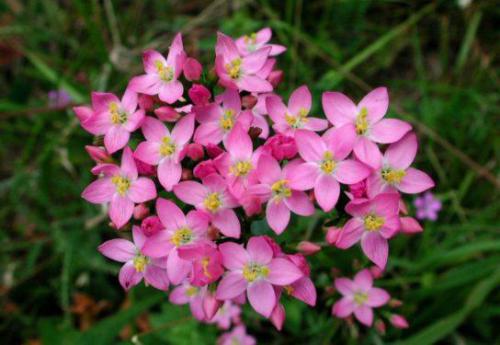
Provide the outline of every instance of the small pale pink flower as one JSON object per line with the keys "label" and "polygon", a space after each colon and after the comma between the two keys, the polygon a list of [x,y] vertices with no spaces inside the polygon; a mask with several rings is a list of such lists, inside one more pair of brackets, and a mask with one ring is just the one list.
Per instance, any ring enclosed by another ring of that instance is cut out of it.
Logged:
{"label": "small pale pink flower", "polygon": [[246,291],[251,306],[260,314],[267,318],[269,318],[277,302],[276,294],[273,286],[283,286],[291,284],[300,279],[303,275],[299,268],[290,261],[283,258],[273,258],[273,251],[267,242],[263,237],[252,237],[248,242],[246,249],[241,245],[231,242],[222,243],[219,247],[222,257],[224,265],[229,271],[222,279],[218,286],[216,294],[216,298],[222,300],[229,300],[234,298]]}
{"label": "small pale pink flower", "polygon": [[202,212],[194,210],[188,212],[186,216],[178,206],[170,200],[159,198],[156,203],[156,207],[157,213],[165,229],[156,233],[147,239],[142,249],[145,254],[151,257],[162,257],[168,255],[167,262],[167,270],[170,281],[174,284],[178,284],[185,279],[191,271],[192,267],[191,262],[180,258],[178,252],[179,248],[188,246],[192,248],[199,248],[208,241],[207,237],[208,223],[208,217]]}
{"label": "small pale pink flower", "polygon": [[380,193],[399,191],[403,193],[412,194],[420,193],[434,187],[434,182],[426,173],[410,166],[416,155],[418,145],[416,135],[412,132],[406,135],[399,141],[390,145],[385,152],[383,157],[381,166],[367,178],[367,191],[369,196],[372,197]]}
{"label": "small pale pink flower", "polygon": [[399,202],[400,196],[396,193],[385,193],[377,195],[374,199],[363,201],[350,201],[346,207],[346,212],[353,216],[344,226],[336,244],[338,248],[345,249],[350,247],[361,240],[361,247],[366,256],[373,262],[383,270],[386,266],[388,255],[388,239],[392,237],[400,228],[399,211]]}
{"label": "small pale pink flower", "polygon": [[265,64],[272,49],[271,47],[264,47],[245,56],[241,54],[232,38],[219,32],[218,34],[216,48],[216,72],[220,79],[219,82],[224,86],[228,88],[237,89],[250,92],[269,92],[273,89],[272,85],[258,74]]}
{"label": "small pale pink flower", "polygon": [[325,92],[322,97],[323,109],[328,119],[334,126],[338,127],[347,126],[352,133],[357,139],[354,146],[354,153],[359,160],[375,169],[380,166],[382,157],[379,149],[376,143],[381,144],[387,144],[396,142],[412,129],[408,123],[397,119],[382,119],[387,111],[389,103],[388,93],[386,87],[379,87],[369,93],[356,105],[344,94],[337,92]]}
{"label": "small pale pink flower", "polygon": [[100,245],[98,249],[103,255],[115,261],[124,263],[119,274],[119,281],[123,288],[127,290],[136,285],[144,278],[146,283],[158,289],[166,291],[169,286],[169,282],[166,269],[161,263],[161,260],[154,259],[145,255],[141,250],[147,237],[142,231],[140,227],[134,226],[132,231],[133,235],[133,242],[123,239],[115,239],[107,241]]}
{"label": "small pale pink flower", "polygon": [[204,297],[207,292],[207,287],[197,287],[191,285],[186,281],[174,289],[172,291],[169,296],[169,301],[174,304],[181,305],[185,304],[189,304],[192,315],[199,321],[203,321],[206,319],[205,314],[203,308],[203,301]]}
{"label": "small pale pink flower", "polygon": [[109,215],[113,223],[118,229],[125,225],[133,215],[134,203],[142,203],[154,199],[157,195],[155,186],[152,180],[144,177],[138,177],[138,172],[130,148],[126,147],[123,153],[121,167],[111,164],[106,164],[106,169],[102,172],[104,176],[93,182],[83,191],[82,197],[88,201],[95,204],[102,204],[109,203]]}
{"label": "small pale pink flower", "polygon": [[295,133],[295,139],[299,154],[304,159],[305,163],[300,164],[291,169],[291,187],[297,190],[306,190],[314,188],[314,194],[317,201],[321,208],[328,213],[337,203],[340,193],[340,183],[347,184],[351,184],[359,182],[363,180],[369,175],[371,171],[369,167],[355,160],[346,159],[352,149],[352,137],[349,132],[343,129],[337,129],[326,134],[322,137],[311,131],[300,130]]}
{"label": "small pale pink flower", "polygon": [[161,121],[148,116],[143,124],[142,129],[146,141],[140,143],[135,151],[134,156],[138,159],[148,164],[154,165],[158,165],[158,177],[161,184],[167,191],[171,191],[174,186],[180,181],[182,173],[181,161],[185,153],[184,148],[191,138],[194,130],[194,115],[190,114],[183,117],[174,127],[171,133]]}
{"label": "small pale pink flower", "polygon": [[228,330],[232,324],[236,324],[240,322],[241,307],[234,303],[228,300],[224,302],[224,303],[219,309],[212,319],[211,319],[209,323],[215,323],[219,329]]}
{"label": "small pale pink flower", "polygon": [[212,225],[220,230],[225,236],[239,238],[241,230],[238,218],[233,208],[237,207],[238,203],[230,193],[224,180],[220,175],[212,174],[202,179],[203,184],[193,181],[184,181],[176,185],[173,190],[176,196],[185,203],[195,206],[198,210],[202,210],[209,215]]}
{"label": "small pale pink flower", "polygon": [[353,280],[346,278],[337,278],[335,281],[335,287],[343,296],[340,300],[335,303],[332,309],[333,315],[340,318],[345,318],[353,314],[363,324],[369,327],[373,324],[373,308],[377,308],[387,304],[391,296],[384,290],[379,288],[373,287],[373,278],[368,269],[364,269],[356,274]]}
{"label": "small pale pink flower", "polygon": [[140,127],[145,116],[144,110],[137,108],[137,93],[129,88],[125,92],[121,100],[111,93],[92,92],[92,106],[94,113],[85,123],[85,127],[91,131],[94,135],[104,135],[104,146],[110,155],[126,146],[130,137],[130,133],[135,131]]}
{"label": "small pale pink flower", "polygon": [[236,345],[234,344],[243,345],[255,345],[256,343],[255,338],[247,334],[246,330],[244,325],[240,325],[232,329],[232,331],[225,333],[220,336],[217,341],[217,345]]}
{"label": "small pale pink flower", "polygon": [[246,56],[262,48],[271,47],[270,51],[269,56],[275,56],[281,54],[286,51],[286,47],[281,45],[273,44],[268,44],[272,36],[272,32],[270,28],[264,28],[249,35],[242,36],[235,41],[237,47],[239,52],[244,56]]}
{"label": "small pale pink flower", "polygon": [[419,197],[414,200],[414,205],[416,208],[416,215],[418,219],[423,220],[427,219],[432,221],[436,221],[438,217],[438,214],[441,209],[442,205],[440,200],[434,197],[434,195],[430,192],[426,192],[424,195]]}
{"label": "small pale pink flower", "polygon": [[322,131],[326,129],[328,125],[327,120],[312,117],[308,117],[312,103],[312,96],[307,86],[303,85],[294,91],[291,95],[288,102],[288,106],[285,105],[279,96],[274,95],[266,97],[266,105],[268,113],[274,123],[273,128],[278,133],[293,136],[297,129],[305,129],[313,131]]}
{"label": "small pale pink flower", "polygon": [[183,85],[178,79],[182,72],[186,57],[183,46],[181,33],[177,33],[170,47],[168,55],[166,59],[158,52],[154,50],[148,50],[143,53],[143,63],[146,74],[134,77],[130,82],[129,85],[134,91],[149,95],[158,95],[161,101],[171,104],[175,102],[181,98],[183,93]]}

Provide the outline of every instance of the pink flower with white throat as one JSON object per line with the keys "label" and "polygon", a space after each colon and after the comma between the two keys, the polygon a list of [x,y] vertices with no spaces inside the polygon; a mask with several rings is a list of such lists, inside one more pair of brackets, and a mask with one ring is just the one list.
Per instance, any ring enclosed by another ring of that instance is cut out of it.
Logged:
{"label": "pink flower with white throat", "polygon": [[181,34],[179,32],[175,37],[170,47],[168,55],[166,59],[158,52],[154,50],[148,50],[144,52],[143,57],[144,69],[147,74],[135,77],[130,81],[129,86],[133,91],[149,95],[158,95],[161,100],[169,104],[172,104],[181,98],[183,93],[183,85],[178,79],[182,72],[184,63],[186,59],[186,55],[184,51]]}
{"label": "pink flower with white throat", "polygon": [[264,47],[245,56],[241,54],[232,38],[220,32],[218,34],[216,48],[216,72],[220,79],[220,84],[228,88],[235,89],[251,92],[269,92],[273,90],[272,86],[269,82],[258,75],[259,71],[263,68],[266,63],[272,48],[270,47]]}
{"label": "pink flower with white throat", "polygon": [[137,94],[129,88],[125,92],[121,100],[111,93],[92,92],[92,105],[94,113],[89,119],[85,121],[85,128],[95,135],[104,135],[104,145],[108,153],[111,154],[125,147],[129,140],[131,132],[137,130],[140,126],[145,116],[144,110],[137,108]]}
{"label": "pink flower with white throat", "polygon": [[100,245],[98,249],[103,255],[115,261],[124,263],[119,274],[119,281],[123,288],[127,290],[136,285],[144,278],[146,283],[156,288],[164,291],[168,290],[169,282],[166,269],[161,263],[161,260],[156,260],[145,255],[141,250],[147,238],[139,226],[133,226],[133,242],[123,239],[115,239],[107,241]]}
{"label": "pink flower with white throat", "polygon": [[326,129],[328,125],[327,121],[323,119],[308,117],[312,103],[312,97],[308,87],[304,85],[295,90],[291,95],[287,107],[283,102],[279,96],[274,95],[266,97],[266,105],[269,115],[274,123],[273,127],[276,132],[283,134],[292,136],[297,129],[305,129],[313,131],[321,131]]}
{"label": "pink flower with white throat", "polygon": [[387,304],[391,296],[384,290],[379,288],[373,287],[373,277],[368,269],[364,269],[356,274],[353,280],[346,278],[337,278],[335,281],[335,287],[343,296],[340,300],[335,303],[332,309],[332,314],[340,318],[346,318],[352,314],[363,324],[369,327],[373,324],[373,308],[377,308]]}
{"label": "pink flower with white throat", "polygon": [[301,278],[303,275],[299,268],[290,261],[283,258],[273,258],[273,251],[267,242],[263,237],[252,237],[248,242],[246,249],[241,245],[231,242],[225,242],[219,246],[222,256],[224,265],[229,271],[223,278],[219,284],[216,294],[216,298],[222,300],[229,300],[234,298],[246,291],[251,306],[259,313],[267,318],[270,316],[277,302],[276,294],[273,286],[283,286],[291,284]]}
{"label": "pink flower with white throat", "polygon": [[387,144],[396,142],[404,136],[407,132],[411,130],[411,126],[407,123],[397,119],[382,119],[387,111],[389,103],[389,99],[386,87],[379,87],[369,93],[356,105],[346,96],[339,92],[325,92],[322,97],[323,109],[329,121],[336,127],[348,126],[349,130],[357,137],[354,147],[354,153],[359,160],[375,169],[380,166],[382,157],[379,149],[376,143],[381,144]]}
{"label": "pink flower with white throat", "polygon": [[154,199],[157,195],[155,186],[152,180],[144,177],[138,177],[138,172],[130,148],[126,147],[123,153],[121,166],[119,167],[113,164],[104,164],[102,172],[104,176],[93,182],[83,191],[82,197],[88,201],[95,204],[102,204],[109,203],[109,216],[114,225],[119,229],[127,223],[133,214],[134,204],[142,203]]}
{"label": "pink flower with white throat", "polygon": [[219,229],[225,236],[239,238],[241,230],[239,221],[233,208],[237,207],[238,203],[230,193],[224,180],[220,175],[212,174],[202,179],[203,184],[193,181],[184,181],[176,185],[173,190],[176,196],[185,203],[192,205],[198,209],[204,211],[210,218],[212,225]]}
{"label": "pink flower with white throat", "polygon": [[142,131],[146,139],[146,141],[140,143],[137,148],[134,154],[135,158],[148,164],[158,166],[158,177],[161,184],[167,191],[171,191],[174,186],[180,181],[182,173],[181,161],[184,156],[184,148],[191,138],[194,130],[194,114],[188,114],[178,121],[171,132],[168,129],[162,122],[152,117],[147,117],[142,127]]}
{"label": "pink flower with white throat", "polygon": [[347,213],[353,216],[344,226],[340,235],[336,242],[336,247],[345,249],[350,247],[361,240],[361,247],[366,256],[379,267],[383,270],[387,262],[389,248],[388,241],[399,229],[401,225],[399,218],[399,206],[400,196],[396,193],[386,193],[377,195],[374,199],[363,201],[352,201],[347,204],[346,209]]}
{"label": "pink flower with white throat", "polygon": [[275,56],[281,54],[286,51],[286,47],[281,45],[267,43],[272,39],[272,32],[270,28],[264,28],[249,35],[245,35],[239,38],[235,42],[237,47],[240,53],[244,56],[246,56],[262,48],[270,47],[271,48],[269,56]]}
{"label": "pink flower with white throat", "polygon": [[291,185],[294,189],[301,190],[306,190],[314,188],[314,193],[316,200],[322,209],[327,212],[331,210],[337,203],[340,193],[340,183],[347,184],[352,184],[357,183],[363,180],[369,175],[371,171],[369,167],[355,160],[350,159],[346,159],[352,149],[352,145],[353,141],[350,132],[342,128],[330,132],[321,137],[312,131],[300,130],[295,133],[295,139],[299,154],[306,162],[295,166],[292,170],[291,175],[293,176]]}

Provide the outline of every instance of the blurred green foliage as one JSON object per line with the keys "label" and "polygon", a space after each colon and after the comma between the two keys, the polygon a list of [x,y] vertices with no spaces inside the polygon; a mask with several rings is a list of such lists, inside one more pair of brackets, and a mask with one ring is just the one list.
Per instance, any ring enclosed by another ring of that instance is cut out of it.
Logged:
{"label": "blurred green foliage", "polygon": [[[91,162],[83,148],[92,138],[79,128],[70,108],[50,109],[47,102],[48,90],[65,89],[76,103],[88,102],[90,90],[122,92],[130,76],[142,72],[141,51],[150,46],[165,52],[174,33],[182,30],[187,51],[207,63],[212,63],[216,29],[236,37],[269,25],[275,32],[274,40],[289,47],[278,63],[287,75],[278,92],[287,95],[300,84],[308,84],[314,92],[314,112],[320,113],[320,93],[334,88],[359,98],[373,86],[388,85],[391,98],[390,115],[412,121],[419,135],[421,146],[417,166],[431,173],[437,182],[436,193],[444,205],[437,223],[425,223],[425,233],[413,237],[399,236],[392,241],[388,272],[379,283],[405,304],[395,311],[408,317],[412,328],[402,331],[390,328],[384,337],[373,330],[352,326],[330,316],[330,307],[338,296],[325,291],[332,283],[331,267],[348,276],[367,263],[357,247],[347,252],[326,248],[310,260],[319,294],[319,304],[315,310],[295,301],[286,300],[287,319],[283,332],[277,333],[268,321],[247,310],[243,313],[250,332],[262,343],[285,344],[489,344],[498,343],[500,256],[498,185],[499,121],[498,27],[499,12],[498,1],[474,1],[464,9],[457,4],[465,1],[393,1],[303,0],[269,1],[264,0],[214,1],[7,0],[0,3],[0,199],[0,280],[0,336],[3,344],[114,344],[119,342],[141,344],[213,344],[218,334],[214,326],[200,324],[190,319],[188,309],[167,304],[165,295],[142,286],[125,295],[115,277],[120,266],[103,259],[96,251],[97,244],[114,236],[99,208],[86,203],[78,196],[91,179]],[[289,232],[295,237],[323,242],[322,214],[315,218],[295,220]],[[279,239],[291,246],[289,235]],[[259,223],[254,231],[267,232]]]}

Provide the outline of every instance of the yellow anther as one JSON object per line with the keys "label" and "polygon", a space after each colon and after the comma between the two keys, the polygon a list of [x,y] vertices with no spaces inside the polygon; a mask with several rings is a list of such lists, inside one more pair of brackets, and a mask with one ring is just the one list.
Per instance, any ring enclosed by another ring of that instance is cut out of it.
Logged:
{"label": "yellow anther", "polygon": [[290,285],[285,285],[284,288],[285,292],[289,295],[290,295],[294,292],[294,288]]}
{"label": "yellow anther", "polygon": [[264,278],[268,276],[270,271],[268,267],[266,266],[255,263],[249,263],[244,266],[243,271],[243,276],[248,282],[252,282],[259,278]]}
{"label": "yellow anther", "polygon": [[285,115],[285,119],[289,126],[293,128],[301,128],[304,124],[308,122],[308,117],[307,119],[308,111],[308,110],[304,108],[300,108],[300,109],[296,115],[293,115],[287,112]]}
{"label": "yellow anther", "polygon": [[333,155],[330,151],[326,151],[324,154],[323,159],[320,164],[320,167],[322,171],[326,174],[331,174],[335,169],[337,164],[333,159]]}
{"label": "yellow anther", "polygon": [[236,58],[229,63],[225,64],[226,73],[227,72],[231,79],[238,79],[241,75],[241,69],[242,59],[240,58]]}
{"label": "yellow anther", "polygon": [[283,179],[284,180],[279,180],[272,185],[271,188],[274,195],[278,200],[282,198],[287,198],[291,196],[292,195],[292,191],[291,190],[288,186],[288,181]]}
{"label": "yellow anther", "polygon": [[127,178],[118,175],[114,176],[113,176],[111,180],[114,185],[115,185],[117,193],[121,196],[124,196],[130,187],[130,182]]}
{"label": "yellow anther", "polygon": [[175,153],[176,149],[176,145],[175,144],[172,140],[171,137],[165,136],[162,140],[159,151],[162,156],[170,156]]}
{"label": "yellow anther", "polygon": [[223,114],[219,121],[220,121],[220,125],[221,127],[224,131],[228,131],[232,129],[234,125],[234,121],[235,111],[232,109],[226,109]]}
{"label": "yellow anther", "polygon": [[189,286],[191,287],[187,288],[185,292],[186,296],[191,297],[195,296],[198,292],[198,288],[197,288],[193,286]]}
{"label": "yellow anther", "polygon": [[111,122],[116,125],[117,124],[124,124],[127,120],[127,113],[121,110],[118,103],[114,102],[110,102],[108,108],[111,118]]}
{"label": "yellow anther", "polygon": [[372,214],[373,215],[369,215],[364,218],[364,226],[367,231],[377,231],[384,225],[385,221],[386,220],[382,217],[377,216]]}
{"label": "yellow anther", "polygon": [[383,179],[389,184],[396,184],[400,183],[403,178],[405,177],[406,173],[406,171],[402,170],[395,170],[388,168],[384,169],[383,169],[381,174]]}
{"label": "yellow anther", "polygon": [[358,292],[354,294],[354,300],[356,304],[360,305],[364,304],[367,300],[368,299],[368,295],[366,293]]}
{"label": "yellow anther", "polygon": [[172,67],[163,64],[163,62],[159,60],[156,60],[154,64],[157,70],[157,72],[161,79],[166,82],[172,81],[174,77],[174,72],[172,68]]}
{"label": "yellow anther", "polygon": [[253,166],[251,162],[247,161],[238,161],[238,162],[234,164],[230,167],[230,171],[233,175],[238,176],[246,176],[253,168]]}
{"label": "yellow anther", "polygon": [[171,238],[171,242],[177,247],[187,244],[191,242],[193,238],[193,234],[192,230],[186,227],[184,227],[175,231],[175,232]]}
{"label": "yellow anther", "polygon": [[363,107],[357,116],[355,121],[356,133],[359,135],[364,135],[368,129],[369,125],[367,118],[368,112],[367,108]]}
{"label": "yellow anther", "polygon": [[134,267],[137,272],[143,272],[148,264],[149,264],[150,260],[149,258],[142,255],[138,255],[133,259],[133,263]]}
{"label": "yellow anther", "polygon": [[210,258],[209,257],[205,257],[201,260],[202,270],[203,268],[203,273],[206,277],[210,279],[212,276],[208,269],[208,266],[210,262]]}
{"label": "yellow anther", "polygon": [[222,202],[219,193],[215,192],[209,194],[208,195],[203,202],[204,207],[209,211],[211,212],[215,212],[222,206]]}
{"label": "yellow anther", "polygon": [[256,43],[257,35],[256,33],[252,33],[252,34],[244,36],[244,42],[247,44],[254,44]]}

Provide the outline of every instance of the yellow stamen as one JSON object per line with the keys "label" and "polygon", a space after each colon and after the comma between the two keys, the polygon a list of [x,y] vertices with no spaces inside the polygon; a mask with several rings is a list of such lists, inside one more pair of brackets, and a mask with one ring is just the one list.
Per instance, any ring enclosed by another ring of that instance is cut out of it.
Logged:
{"label": "yellow stamen", "polygon": [[174,72],[172,68],[172,67],[163,64],[161,60],[156,60],[155,62],[155,66],[157,70],[157,72],[161,79],[166,82],[172,81],[174,77]]}
{"label": "yellow stamen", "polygon": [[385,221],[386,220],[382,217],[377,216],[373,214],[369,215],[364,218],[364,226],[367,231],[377,231],[384,225]]}
{"label": "yellow stamen", "polygon": [[196,295],[198,292],[198,288],[192,286],[188,288],[187,288],[185,292],[185,293],[188,297],[192,297]]}
{"label": "yellow stamen", "polygon": [[227,72],[231,79],[238,79],[241,75],[241,69],[242,59],[240,58],[236,58],[229,63],[225,64],[226,73]]}
{"label": "yellow stamen", "polygon": [[133,263],[134,267],[137,272],[143,272],[148,264],[149,264],[150,260],[149,258],[142,255],[138,255],[133,259]]}
{"label": "yellow stamen", "polygon": [[111,116],[111,122],[116,125],[117,124],[124,124],[127,120],[127,113],[120,109],[119,104],[115,102],[110,102],[108,108],[109,112]]}
{"label": "yellow stamen", "polygon": [[234,164],[230,167],[230,171],[233,175],[238,176],[246,176],[253,168],[253,166],[251,162],[247,161],[238,161],[238,162]]}
{"label": "yellow stamen", "polygon": [[175,153],[176,149],[176,145],[175,144],[172,140],[171,137],[165,136],[162,140],[159,151],[162,156],[170,156]]}
{"label": "yellow stamen", "polygon": [[208,195],[203,202],[204,207],[209,211],[211,212],[215,212],[222,206],[222,202],[219,193],[215,192],[209,194]]}
{"label": "yellow stamen", "polygon": [[364,304],[367,300],[368,299],[368,295],[366,293],[358,292],[354,294],[354,300],[356,304],[360,305]]}
{"label": "yellow stamen", "polygon": [[219,121],[222,129],[227,132],[228,131],[232,129],[234,125],[234,119],[235,111],[232,109],[226,109],[223,114]]}
{"label": "yellow stamen", "polygon": [[284,289],[287,294],[290,295],[294,292],[294,288],[290,285],[286,285],[285,287],[284,285]]}
{"label": "yellow stamen", "polygon": [[307,119],[308,111],[308,110],[304,108],[301,108],[297,114],[295,115],[288,113],[285,114],[285,119],[289,126],[293,128],[301,128],[304,124],[308,122],[308,117]]}
{"label": "yellow stamen", "polygon": [[205,257],[201,260],[202,270],[203,268],[203,273],[208,279],[212,278],[212,276],[209,271],[208,268],[208,266],[210,262],[210,258],[209,257]]}
{"label": "yellow stamen", "polygon": [[327,150],[324,154],[323,159],[321,162],[320,167],[322,171],[326,174],[330,174],[335,170],[337,163],[333,160],[333,156],[332,152],[328,151]]}
{"label": "yellow stamen", "polygon": [[111,180],[114,185],[115,185],[117,193],[121,196],[124,196],[130,187],[130,182],[127,178],[118,175],[114,176],[113,176]]}
{"label": "yellow stamen", "polygon": [[266,266],[255,263],[249,263],[244,266],[243,271],[243,276],[248,282],[252,282],[259,278],[264,278],[268,276],[270,271],[268,267]]}
{"label": "yellow stamen", "polygon": [[190,243],[193,239],[193,234],[192,230],[186,227],[184,227],[175,231],[174,235],[171,238],[171,242],[177,247],[181,246],[182,245]]}
{"label": "yellow stamen", "polygon": [[406,171],[402,170],[395,170],[388,168],[382,170],[382,178],[389,184],[396,184],[400,183],[403,178],[405,177],[406,173]]}
{"label": "yellow stamen", "polygon": [[355,121],[356,133],[359,135],[364,135],[368,129],[369,125],[367,118],[368,112],[367,108],[363,107],[357,116]]}
{"label": "yellow stamen", "polygon": [[283,179],[284,180],[279,180],[272,185],[271,188],[274,195],[277,200],[279,200],[283,198],[287,198],[291,196],[292,194],[291,190],[288,186],[288,181]]}

